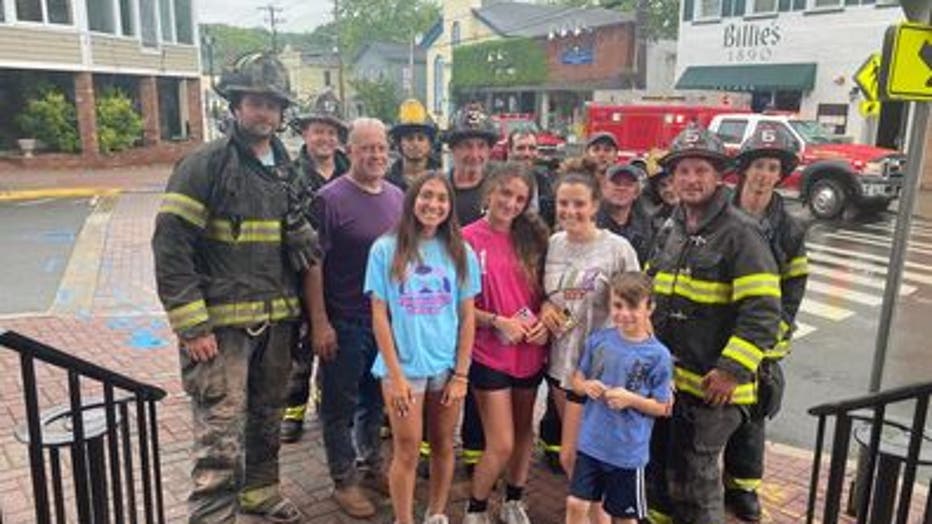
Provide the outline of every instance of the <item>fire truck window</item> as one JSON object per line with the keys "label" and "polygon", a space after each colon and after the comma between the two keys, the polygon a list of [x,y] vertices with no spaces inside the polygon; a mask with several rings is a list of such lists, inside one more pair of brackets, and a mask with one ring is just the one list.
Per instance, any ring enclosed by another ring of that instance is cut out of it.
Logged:
{"label": "fire truck window", "polygon": [[732,119],[730,120],[723,120],[719,126],[718,133],[724,142],[734,144],[739,144],[742,142],[747,124],[747,120],[740,120]]}

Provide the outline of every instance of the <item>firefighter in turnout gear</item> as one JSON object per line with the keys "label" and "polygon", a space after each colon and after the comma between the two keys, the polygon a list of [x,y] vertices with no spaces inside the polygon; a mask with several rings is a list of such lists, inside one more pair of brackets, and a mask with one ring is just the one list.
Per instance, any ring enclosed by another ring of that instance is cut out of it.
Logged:
{"label": "firefighter in turnout gear", "polygon": [[674,357],[676,396],[671,420],[658,419],[652,438],[651,503],[654,522],[671,521],[678,524],[725,523],[720,461],[725,444],[747,415],[748,407],[756,403],[756,375],[766,349],[773,347],[780,320],[780,279],[774,258],[757,222],[731,205],[720,180],[729,162],[721,140],[704,129],[692,124],[677,137],[661,163],[671,171],[680,202],[661,230],[646,270],[653,277],[656,305],[652,320],[658,338],[670,349]]}
{"label": "firefighter in turnout gear", "polygon": [[282,112],[291,102],[287,71],[275,57],[260,52],[241,57],[230,70],[224,72],[217,89],[229,102],[236,121],[229,135],[201,147],[177,164],[167,186],[156,221],[153,245],[158,293],[179,341],[182,385],[191,399],[193,415],[192,490],[189,499],[189,523],[234,523],[237,512],[252,514],[272,522],[300,522],[302,513],[280,493],[278,464],[279,432],[285,393],[282,379],[289,373],[291,352],[298,335],[300,274],[320,257],[315,233],[305,218],[306,213],[285,148],[275,135],[282,122]]}
{"label": "firefighter in turnout gear", "polygon": [[398,123],[391,128],[389,135],[400,156],[391,166],[386,176],[386,180],[405,191],[412,182],[430,170],[441,169],[441,163],[432,155],[437,134],[437,128],[421,102],[411,97],[400,104],[398,115]]}
{"label": "firefighter in turnout gear", "polygon": [[797,167],[796,141],[781,127],[761,124],[743,146],[736,160],[736,169],[740,179],[734,199],[734,204],[759,221],[778,266],[780,274],[782,312],[777,341],[773,347],[765,350],[758,372],[758,401],[750,411],[750,415],[730,438],[724,453],[725,505],[740,519],[753,522],[760,521],[761,509],[757,494],[763,474],[764,463],[765,419],[774,417],[780,408],[784,386],[783,374],[779,363],[788,353],[796,315],[804,294],[808,274],[804,226],[786,211],[782,197],[775,192],[775,187]]}
{"label": "firefighter in turnout gear", "polygon": [[[289,123],[293,130],[302,136],[304,143],[293,165],[300,176],[301,190],[306,199],[312,199],[318,190],[331,180],[346,173],[350,166],[349,157],[340,149],[347,139],[348,125],[341,119],[340,102],[329,90],[317,97],[312,108],[297,115]],[[309,344],[309,323],[306,319],[302,321],[301,334],[293,352],[291,372],[288,381],[285,410],[281,427],[281,441],[287,443],[298,441],[303,433],[305,417],[312,387],[310,381],[313,369],[314,356]],[[315,398],[319,402],[319,387],[314,384]]]}

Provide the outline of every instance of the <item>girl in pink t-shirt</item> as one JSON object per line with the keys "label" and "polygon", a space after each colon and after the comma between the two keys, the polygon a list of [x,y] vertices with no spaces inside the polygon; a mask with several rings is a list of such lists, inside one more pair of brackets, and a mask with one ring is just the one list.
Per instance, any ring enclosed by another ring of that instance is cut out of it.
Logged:
{"label": "girl in pink t-shirt", "polygon": [[483,190],[487,212],[483,218],[464,228],[463,236],[480,260],[482,290],[476,301],[477,326],[469,377],[476,399],[485,435],[485,450],[475,470],[464,524],[487,521],[486,511],[488,498],[498,477],[506,470],[506,496],[499,519],[506,522],[526,522],[526,514],[520,499],[527,479],[533,443],[533,410],[538,386],[542,380],[547,354],[548,331],[538,318],[543,295],[541,280],[548,241],[548,230],[539,217],[528,209],[531,195],[536,191],[532,173],[522,164],[510,163],[498,166],[487,178]]}

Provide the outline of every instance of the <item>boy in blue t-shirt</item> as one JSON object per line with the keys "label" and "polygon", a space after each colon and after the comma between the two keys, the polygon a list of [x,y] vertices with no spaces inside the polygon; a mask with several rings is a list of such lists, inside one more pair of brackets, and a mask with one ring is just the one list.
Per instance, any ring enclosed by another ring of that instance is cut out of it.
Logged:
{"label": "boy in blue t-shirt", "polygon": [[588,398],[582,419],[576,460],[567,501],[566,524],[587,523],[591,503],[600,502],[615,524],[635,524],[638,519],[646,518],[647,506],[644,488],[644,468],[648,462],[650,438],[654,417],[669,416],[672,405],[672,361],[668,349],[653,336],[650,319],[653,308],[651,278],[639,272],[623,272],[612,279],[611,318],[615,327],[594,331],[589,337],[572,381],[573,391]]}

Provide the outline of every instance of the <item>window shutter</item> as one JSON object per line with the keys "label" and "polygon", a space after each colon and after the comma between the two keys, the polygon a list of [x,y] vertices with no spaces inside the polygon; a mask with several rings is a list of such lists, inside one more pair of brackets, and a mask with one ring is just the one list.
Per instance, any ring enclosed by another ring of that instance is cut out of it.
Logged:
{"label": "window shutter", "polygon": [[791,7],[791,0],[779,0],[779,4],[778,9],[779,11],[784,12],[790,11]]}
{"label": "window shutter", "polygon": [[724,18],[732,16],[732,0],[722,0],[721,8],[722,6],[721,14],[722,18]]}
{"label": "window shutter", "polygon": [[734,16],[742,16],[745,14],[746,4],[746,0],[734,0],[734,5],[733,12]]}
{"label": "window shutter", "polygon": [[694,5],[693,0],[684,0],[683,5],[683,21],[690,21],[693,19],[693,15]]}

